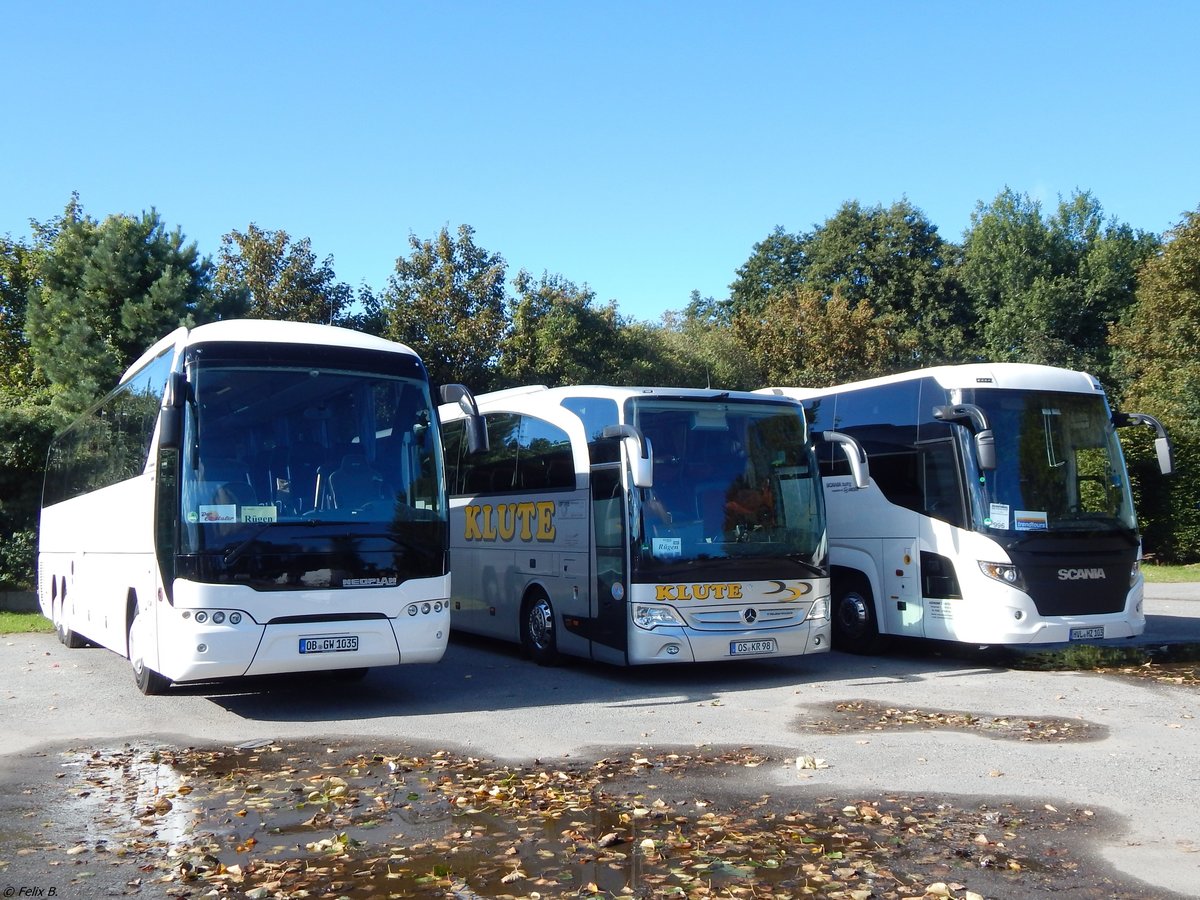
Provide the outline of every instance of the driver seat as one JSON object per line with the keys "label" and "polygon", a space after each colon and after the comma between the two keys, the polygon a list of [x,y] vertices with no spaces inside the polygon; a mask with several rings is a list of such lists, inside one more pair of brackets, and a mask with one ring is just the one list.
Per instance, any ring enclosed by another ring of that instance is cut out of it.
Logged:
{"label": "driver seat", "polygon": [[328,475],[329,500],[334,508],[345,509],[359,508],[370,502],[387,499],[387,494],[382,475],[369,465],[364,454],[352,453],[344,456],[339,467]]}

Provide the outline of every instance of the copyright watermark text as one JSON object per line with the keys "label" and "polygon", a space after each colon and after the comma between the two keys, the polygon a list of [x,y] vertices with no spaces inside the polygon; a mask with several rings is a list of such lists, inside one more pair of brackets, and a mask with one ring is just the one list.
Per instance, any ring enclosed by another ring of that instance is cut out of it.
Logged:
{"label": "copyright watermark text", "polygon": [[9,885],[4,887],[1,895],[5,898],[48,898],[57,896],[57,888],[52,886],[46,887],[26,885]]}

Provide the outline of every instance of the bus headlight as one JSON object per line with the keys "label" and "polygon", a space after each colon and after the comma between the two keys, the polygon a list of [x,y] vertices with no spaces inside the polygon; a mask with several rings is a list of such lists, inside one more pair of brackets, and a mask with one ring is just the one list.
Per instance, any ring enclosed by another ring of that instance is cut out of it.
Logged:
{"label": "bus headlight", "polygon": [[828,619],[830,615],[829,598],[820,598],[814,601],[806,617],[806,620],[819,620]]}
{"label": "bus headlight", "polygon": [[646,629],[652,629],[659,626],[672,625],[678,626],[683,624],[672,609],[666,606],[639,606],[634,608],[634,622],[640,627]]}
{"label": "bus headlight", "polygon": [[1019,570],[1014,564],[980,561],[979,565],[983,573],[990,578],[1012,586],[1019,587],[1023,585]]}
{"label": "bus headlight", "polygon": [[1136,585],[1140,572],[1140,559],[1135,559],[1132,565],[1130,576],[1130,588]]}

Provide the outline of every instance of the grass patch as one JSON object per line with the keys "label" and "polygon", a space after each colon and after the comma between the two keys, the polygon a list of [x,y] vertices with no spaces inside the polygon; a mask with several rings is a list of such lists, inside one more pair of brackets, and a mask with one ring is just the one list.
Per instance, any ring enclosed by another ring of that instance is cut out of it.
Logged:
{"label": "grass patch", "polygon": [[38,612],[26,612],[0,611],[0,634],[35,633],[52,633],[54,629],[53,623]]}
{"label": "grass patch", "polygon": [[1142,572],[1147,582],[1152,583],[1177,583],[1200,582],[1200,564],[1180,565],[1168,565],[1143,563]]}
{"label": "grass patch", "polygon": [[1200,685],[1200,644],[1178,644],[1159,647],[1146,646],[1120,647],[1081,644],[1061,648],[1026,653],[1008,652],[1005,664],[1014,669],[1041,671],[1086,671],[1133,676],[1174,684]]}

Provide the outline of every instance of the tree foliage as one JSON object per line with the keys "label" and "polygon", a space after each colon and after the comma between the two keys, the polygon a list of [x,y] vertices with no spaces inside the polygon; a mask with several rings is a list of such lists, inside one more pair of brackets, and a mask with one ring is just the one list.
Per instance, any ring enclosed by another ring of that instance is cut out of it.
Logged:
{"label": "tree foliage", "polygon": [[29,399],[39,389],[46,385],[33,365],[25,326],[28,295],[38,277],[38,256],[36,250],[24,243],[5,237],[0,239],[0,403],[10,403]]}
{"label": "tree foliage", "polygon": [[380,299],[383,336],[412,346],[423,358],[434,383],[464,382],[474,390],[491,383],[499,347],[506,330],[505,259],[476,245],[472,227],[460,225],[455,239],[446,227],[431,241],[409,235],[410,255],[398,259],[388,287]]}
{"label": "tree foliage", "polygon": [[1177,474],[1173,479],[1159,480],[1146,437],[1122,435],[1140,494],[1139,510],[1145,529],[1147,549],[1170,561],[1190,561],[1200,558],[1200,526],[1196,519],[1200,488],[1193,475],[1200,466],[1200,324],[1200,210],[1189,213],[1169,235],[1162,253],[1146,263],[1139,273],[1135,306],[1111,334],[1117,372],[1125,387],[1121,405],[1128,410],[1151,413],[1165,424],[1174,444]]}
{"label": "tree foliage", "polygon": [[934,225],[906,199],[887,206],[864,207],[856,201],[846,202],[833,216],[807,234],[790,236],[778,228],[756,248],[750,260],[738,270],[739,278],[731,287],[732,314],[760,315],[776,292],[797,286],[815,291],[829,301],[836,293],[850,309],[868,301],[896,332],[889,344],[895,356],[884,364],[891,369],[898,370],[962,359],[970,332],[971,320],[968,298],[956,276],[957,248],[943,241]]}
{"label": "tree foliage", "polygon": [[308,237],[294,241],[285,230],[263,230],[252,222],[244,232],[233,230],[223,237],[214,277],[214,290],[224,299],[230,311],[239,309],[250,318],[287,320],[328,324],[343,324],[353,298],[351,286],[337,280],[331,256],[326,256],[319,264]]}
{"label": "tree foliage", "polygon": [[730,321],[728,303],[702,297],[698,291],[693,291],[690,301],[683,311],[666,313],[659,328],[656,346],[660,347],[674,379],[665,383],[686,386],[746,390],[759,387],[757,366],[738,342]]}
{"label": "tree foliage", "polygon": [[495,384],[500,387],[537,383],[553,385],[587,383],[619,377],[623,361],[619,352],[623,322],[613,301],[600,307],[595,305],[595,294],[585,285],[581,288],[561,276],[545,273],[537,279],[523,269],[512,281],[515,294],[508,302],[509,329],[503,340],[497,362]]}
{"label": "tree foliage", "polygon": [[977,206],[964,245],[962,279],[974,303],[983,359],[1040,363],[1086,370],[1111,383],[1111,355],[1108,344],[1109,330],[1133,303],[1137,268],[1156,250],[1157,238],[1105,219],[1100,205],[1089,193],[1078,193],[1060,203],[1054,215],[1043,217],[1040,202],[1006,188],[990,204]]}
{"label": "tree foliage", "polygon": [[138,216],[110,215],[101,223],[85,215],[76,197],[72,199],[41,260],[39,282],[29,291],[26,327],[31,357],[50,383],[55,405],[78,411],[113,387],[124,369],[152,343],[180,325],[192,323],[208,315],[212,263],[199,255],[195,244],[186,244],[179,229],[168,232],[155,210]]}
{"label": "tree foliage", "polygon": [[13,405],[0,405],[0,589],[26,589],[33,585],[36,539],[36,528],[41,497],[42,472],[51,438],[67,421],[66,417],[42,406],[31,404]]}
{"label": "tree foliage", "polygon": [[732,327],[734,336],[746,356],[755,366],[759,385],[822,387],[885,373],[890,362],[904,349],[899,345],[899,332],[892,314],[878,315],[872,303],[866,299],[852,305],[836,287],[830,298],[814,287],[795,285],[773,294],[759,315],[743,312],[734,317]]}

